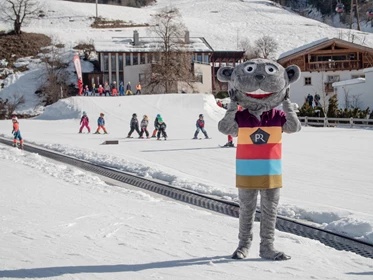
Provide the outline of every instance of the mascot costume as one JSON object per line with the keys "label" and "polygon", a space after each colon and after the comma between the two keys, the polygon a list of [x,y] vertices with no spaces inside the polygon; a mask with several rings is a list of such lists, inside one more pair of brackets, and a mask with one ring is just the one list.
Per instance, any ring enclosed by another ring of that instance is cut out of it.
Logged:
{"label": "mascot costume", "polygon": [[[218,124],[219,132],[237,137],[236,170],[236,185],[240,202],[239,223],[239,244],[232,256],[233,259],[242,259],[247,256],[253,237],[252,233],[258,193],[260,192],[261,201],[260,236],[260,258],[279,261],[290,259],[288,255],[274,248],[274,240],[277,210],[282,184],[282,165],[281,161],[282,147],[282,132],[291,133],[300,131],[301,125],[295,112],[293,104],[289,101],[289,86],[300,78],[300,68],[294,64],[286,68],[273,61],[265,59],[253,59],[233,67],[221,67],[216,75],[221,82],[228,82],[231,101],[224,117]],[[283,111],[274,109],[282,103]],[[241,112],[237,110],[238,104],[244,108]]]}

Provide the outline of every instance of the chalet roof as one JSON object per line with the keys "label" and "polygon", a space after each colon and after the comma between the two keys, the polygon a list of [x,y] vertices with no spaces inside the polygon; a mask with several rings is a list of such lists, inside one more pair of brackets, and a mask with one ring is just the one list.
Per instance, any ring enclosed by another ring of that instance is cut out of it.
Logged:
{"label": "chalet roof", "polygon": [[[94,47],[97,52],[154,52],[158,50],[163,44],[162,38],[152,37],[140,37],[138,45],[134,45],[134,41],[132,37],[112,37],[111,39],[105,40],[94,40]],[[184,47],[186,51],[195,52],[211,52],[214,50],[212,48],[203,37],[189,37],[189,43],[180,45],[183,49]]]}
{"label": "chalet roof", "polygon": [[323,38],[300,47],[284,53],[280,55],[278,61],[280,64],[292,59],[293,59],[302,55],[308,54],[308,53],[323,49],[334,44],[339,47],[346,48],[351,48],[356,49],[361,51],[365,51],[373,54],[373,49],[362,45],[356,44],[351,42],[336,38],[328,39],[330,38]]}

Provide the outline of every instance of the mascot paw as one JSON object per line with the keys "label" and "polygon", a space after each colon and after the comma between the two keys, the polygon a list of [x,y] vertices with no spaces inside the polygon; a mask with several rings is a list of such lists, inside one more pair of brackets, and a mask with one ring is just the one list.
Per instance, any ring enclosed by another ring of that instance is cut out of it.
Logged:
{"label": "mascot paw", "polygon": [[230,89],[228,93],[229,93],[229,98],[230,96],[231,101],[236,102],[238,101],[237,96],[237,91],[233,89]]}
{"label": "mascot paw", "polygon": [[232,259],[242,259],[246,258],[246,257],[248,254],[248,248],[240,247],[239,248],[238,247],[234,253],[233,252]]}

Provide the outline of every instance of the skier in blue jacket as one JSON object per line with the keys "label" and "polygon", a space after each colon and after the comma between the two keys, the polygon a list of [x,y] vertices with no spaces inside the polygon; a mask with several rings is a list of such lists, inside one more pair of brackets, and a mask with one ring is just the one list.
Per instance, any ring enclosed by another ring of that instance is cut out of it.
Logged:
{"label": "skier in blue jacket", "polygon": [[196,130],[193,139],[198,139],[198,137],[197,136],[201,130],[204,135],[206,140],[207,139],[209,138],[207,132],[204,127],[205,125],[204,117],[202,113],[201,115],[200,113],[199,118],[196,122]]}

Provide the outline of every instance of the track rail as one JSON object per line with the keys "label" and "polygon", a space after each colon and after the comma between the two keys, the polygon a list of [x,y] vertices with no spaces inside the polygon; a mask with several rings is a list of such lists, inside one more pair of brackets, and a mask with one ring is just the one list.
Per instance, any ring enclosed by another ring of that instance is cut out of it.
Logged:
{"label": "track rail", "polygon": [[[137,187],[177,200],[233,217],[239,217],[239,207],[238,203],[223,200],[165,184],[140,177],[112,168],[98,165],[79,159],[72,157],[34,145],[25,145],[25,150],[64,163],[71,165],[108,178]],[[373,259],[373,244],[358,240],[339,234],[324,230],[300,221],[281,216],[277,216],[276,227],[278,230],[320,241],[321,243],[339,250],[350,251],[365,257]],[[6,138],[0,137],[0,143],[8,145],[12,145],[12,141]],[[260,211],[256,212],[256,220],[260,220]]]}

